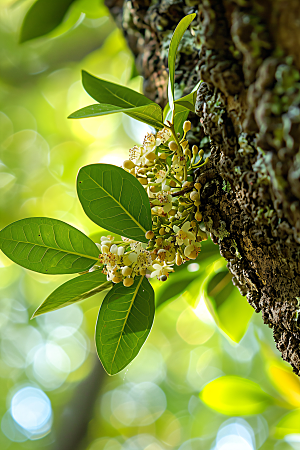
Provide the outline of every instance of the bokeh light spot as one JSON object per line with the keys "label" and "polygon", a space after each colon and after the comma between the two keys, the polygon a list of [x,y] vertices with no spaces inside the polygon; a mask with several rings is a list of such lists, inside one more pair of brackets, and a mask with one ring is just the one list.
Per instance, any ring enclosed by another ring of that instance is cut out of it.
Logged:
{"label": "bokeh light spot", "polygon": [[43,436],[49,432],[51,427],[52,409],[50,400],[42,390],[32,387],[24,387],[17,392],[13,397],[11,403],[11,414],[16,423],[29,433],[30,437],[34,438]]}

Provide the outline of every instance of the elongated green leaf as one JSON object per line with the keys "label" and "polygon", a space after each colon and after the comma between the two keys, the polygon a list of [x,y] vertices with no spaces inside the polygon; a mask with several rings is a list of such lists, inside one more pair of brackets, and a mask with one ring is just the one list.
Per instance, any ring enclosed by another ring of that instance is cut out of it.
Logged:
{"label": "elongated green leaf", "polygon": [[98,259],[99,251],[96,245],[85,235],[75,228],[59,220],[48,218],[28,218],[20,220],[9,225],[0,232],[0,248],[6,256],[18,264],[28,269],[38,272],[48,274],[69,274],[85,271],[92,267]]}
{"label": "elongated green leaf", "polygon": [[101,306],[97,322],[95,338],[98,355],[104,367],[108,374],[112,375],[116,374],[126,367],[138,354],[150,331],[154,318],[154,292],[152,287],[145,277],[136,277],[134,284],[130,287],[125,287],[121,284],[116,284],[113,288],[106,296]]}
{"label": "elongated green leaf", "polygon": [[170,108],[166,109],[166,107],[164,112],[165,118],[165,120],[172,121],[172,114],[173,112],[174,111],[173,121],[174,127],[176,133],[180,133],[180,137],[182,137],[183,133],[183,123],[187,120],[189,113],[189,109],[176,103],[174,103],[174,110]]}
{"label": "elongated green leaf", "polygon": [[83,70],[82,75],[82,82],[85,89],[91,97],[102,105],[92,105],[75,112],[68,117],[73,118],[77,118],[90,117],[120,112],[122,112],[137,120],[141,121],[157,128],[164,128],[162,110],[160,106],[143,95],[129,88],[101,79],[93,76]]}
{"label": "elongated green leaf", "polygon": [[174,101],[174,105],[175,104],[179,105],[193,112],[195,111],[195,105],[197,94],[197,90],[201,83],[201,81],[199,81],[195,86],[191,92],[189,94]]}
{"label": "elongated green leaf", "polygon": [[23,22],[21,31],[20,40],[21,43],[44,35],[56,28],[62,21],[69,7],[76,0],[37,0],[28,11]]}
{"label": "elongated green leaf", "polygon": [[268,394],[264,392],[258,384],[250,380],[236,376],[222,376],[208,383],[200,393],[200,399],[208,406],[214,410],[222,414],[236,416],[257,414],[261,413],[272,403],[272,399]]}
{"label": "elongated green leaf", "polygon": [[66,282],[51,293],[43,303],[36,310],[32,317],[33,318],[45,313],[56,310],[74,303],[88,298],[96,294],[112,287],[112,282],[107,281],[107,276],[100,271],[102,270],[95,270],[95,271],[86,273]]}
{"label": "elongated green leaf", "polygon": [[[253,314],[253,309],[246,300],[240,293],[237,287],[232,284],[232,276],[225,266],[226,261],[219,258],[216,262],[207,269],[207,275],[201,285],[201,295],[204,299],[208,308],[212,315],[216,323],[224,332],[231,339],[235,342],[239,342],[242,338],[247,330],[251,318]],[[232,311],[235,312],[233,316]]]}
{"label": "elongated green leaf", "polygon": [[129,116],[135,119],[154,127],[159,129],[163,128],[162,117],[162,112],[160,106],[155,103],[150,104],[137,107],[123,108],[115,106],[102,103],[100,104],[96,104],[85,107],[71,114],[68,118],[74,119],[78,119],[105,115],[117,113],[124,113]]}
{"label": "elongated green leaf", "polygon": [[178,47],[184,33],[190,24],[196,16],[196,14],[189,14],[182,19],[177,26],[174,32],[170,43],[168,59],[169,77],[169,99],[171,106],[174,100],[175,82],[175,64]]}
{"label": "elongated green leaf", "polygon": [[119,167],[107,164],[91,164],[80,169],[77,180],[77,186],[78,196],[84,210],[88,217],[100,226],[114,233],[139,241],[147,243],[148,241],[145,237],[145,233],[152,228],[151,211],[149,199],[143,187],[135,177]]}
{"label": "elongated green leaf", "polygon": [[189,110],[186,108],[180,105],[176,104],[174,104],[175,111],[174,116],[174,128],[176,133],[180,133],[180,136],[184,135],[183,134],[183,124],[187,119],[189,114]]}
{"label": "elongated green leaf", "polygon": [[128,108],[147,105],[154,103],[149,99],[143,95],[129,88],[95,77],[85,71],[82,71],[82,83],[84,88],[89,95],[95,100],[100,103],[117,106],[121,108]]}
{"label": "elongated green leaf", "polygon": [[195,277],[199,275],[199,270],[196,273],[185,270],[181,271],[174,276],[171,276],[167,283],[164,284],[158,291],[156,298],[156,308],[157,308],[167,302],[173,298],[178,298],[182,293],[188,287],[191,282],[195,280]]}

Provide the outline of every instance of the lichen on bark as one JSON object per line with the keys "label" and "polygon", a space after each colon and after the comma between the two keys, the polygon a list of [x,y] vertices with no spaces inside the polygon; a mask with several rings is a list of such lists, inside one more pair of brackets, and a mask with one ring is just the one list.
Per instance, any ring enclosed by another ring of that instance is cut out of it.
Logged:
{"label": "lichen on bark", "polygon": [[275,342],[284,359],[290,363],[296,373],[300,375],[300,320],[298,316],[300,292],[300,55],[300,12],[298,0],[282,0],[259,2],[252,0],[188,0],[136,1],[106,0],[107,5],[121,28],[135,57],[138,70],[144,77],[144,93],[164,107],[166,102],[167,70],[167,51],[172,32],[181,18],[196,11],[197,16],[182,43],[176,63],[176,90],[183,95],[188,94],[199,80],[203,80],[197,93],[196,114],[191,117],[194,127],[193,138],[210,156],[209,163],[202,172],[194,174],[202,185],[201,197],[203,218],[214,242],[219,245],[221,254],[228,262],[228,267],[233,275],[233,281],[257,312],[261,312],[264,322],[273,328]]}

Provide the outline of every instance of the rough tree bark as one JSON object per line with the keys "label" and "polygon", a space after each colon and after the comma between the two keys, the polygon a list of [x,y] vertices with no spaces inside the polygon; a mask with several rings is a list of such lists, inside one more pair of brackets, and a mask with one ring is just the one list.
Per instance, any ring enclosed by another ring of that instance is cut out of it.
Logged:
{"label": "rough tree bark", "polygon": [[181,18],[189,13],[196,12],[197,17],[184,37],[177,62],[176,83],[177,92],[186,95],[199,80],[203,80],[198,92],[195,116],[191,119],[194,125],[194,139],[210,156],[210,163],[204,172],[196,174],[202,185],[202,211],[205,223],[233,275],[233,281],[257,312],[261,311],[264,322],[273,328],[274,338],[283,358],[292,365],[294,372],[300,375],[300,321],[298,317],[300,294],[300,45],[300,15],[299,0],[164,0],[156,2],[148,0],[138,1],[106,0],[107,5],[121,28],[135,57],[138,70],[145,77],[144,91],[147,96],[164,106],[166,102],[167,73],[166,69],[168,46],[172,32]]}

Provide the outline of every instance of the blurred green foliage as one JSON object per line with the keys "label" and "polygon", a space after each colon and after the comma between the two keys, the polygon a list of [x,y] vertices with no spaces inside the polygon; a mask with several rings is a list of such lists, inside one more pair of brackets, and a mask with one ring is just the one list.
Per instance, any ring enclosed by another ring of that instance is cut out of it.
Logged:
{"label": "blurred green foliage", "polygon": [[[264,326],[259,315],[254,315],[246,301],[231,284],[231,278],[213,242],[205,242],[200,257],[194,262],[181,266],[166,284],[153,281],[159,306],[151,335],[140,353],[127,370],[112,379],[103,375],[102,385],[95,384],[92,417],[80,448],[90,450],[163,450],[298,449],[300,444],[299,412],[300,408],[300,381],[282,361],[273,343],[271,331]],[[0,4],[0,171],[0,229],[16,220],[32,216],[47,216],[66,221],[91,236],[99,235],[99,229],[85,216],[76,198],[75,181],[77,173],[82,165],[98,162],[120,164],[133,144],[141,141],[146,130],[131,119],[121,115],[73,121],[66,119],[71,112],[87,104],[89,97],[81,88],[80,71],[84,69],[102,78],[140,90],[141,77],[131,79],[133,59],[120,32],[115,26],[103,5],[96,0],[81,0],[74,2],[60,25],[45,37],[19,44],[21,23],[33,2],[2,0]],[[68,406],[77,395],[84,396],[84,381],[93,373],[95,361],[93,337],[95,323],[102,294],[63,309],[29,320],[36,307],[60,284],[71,277],[54,275],[49,277],[22,269],[0,254],[0,417],[1,423],[0,450],[39,449],[46,447],[61,448],[60,427],[65,424],[68,408],[74,424],[81,409]]]}

